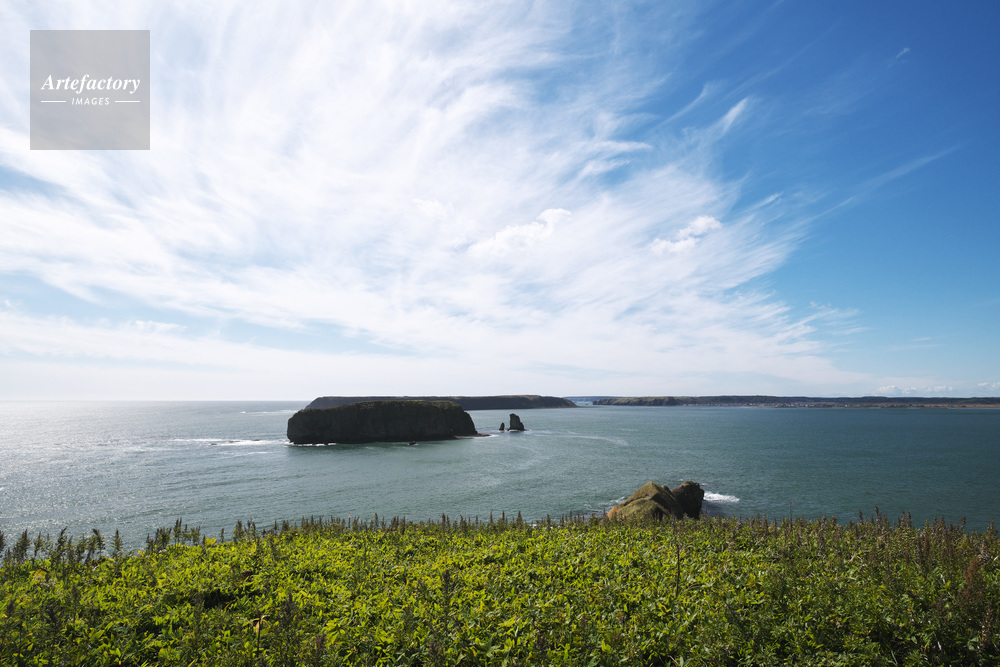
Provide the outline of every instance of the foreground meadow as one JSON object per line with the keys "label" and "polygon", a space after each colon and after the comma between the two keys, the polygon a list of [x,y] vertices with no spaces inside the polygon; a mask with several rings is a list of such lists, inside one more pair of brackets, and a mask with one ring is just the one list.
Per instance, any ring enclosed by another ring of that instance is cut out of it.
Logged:
{"label": "foreground meadow", "polygon": [[703,519],[644,524],[575,519],[531,525],[521,520],[449,520],[427,523],[306,520],[262,530],[239,522],[231,537],[207,538],[180,523],[151,537],[142,552],[126,554],[118,541],[97,534],[77,538],[22,535],[0,542],[0,665],[776,665],[1000,665],[1000,546],[995,529],[977,535],[941,522],[915,529],[905,519],[893,522],[877,515],[843,525],[832,520]]}

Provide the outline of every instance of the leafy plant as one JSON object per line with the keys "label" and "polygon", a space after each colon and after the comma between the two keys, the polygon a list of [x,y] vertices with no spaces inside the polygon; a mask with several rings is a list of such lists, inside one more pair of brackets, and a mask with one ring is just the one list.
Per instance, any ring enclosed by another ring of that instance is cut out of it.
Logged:
{"label": "leafy plant", "polygon": [[995,528],[978,535],[941,521],[914,528],[906,516],[894,522],[878,512],[843,525],[833,519],[772,521],[765,518],[610,522],[578,517],[553,521],[450,519],[431,522],[309,518],[260,530],[253,521],[238,522],[230,540],[205,538],[179,521],[148,538],[145,550],[126,554],[117,532],[108,554],[99,531],[77,538],[21,535],[14,545],[0,544],[0,664],[425,665],[762,665],[937,664],[992,665],[1000,663],[1000,545]]}

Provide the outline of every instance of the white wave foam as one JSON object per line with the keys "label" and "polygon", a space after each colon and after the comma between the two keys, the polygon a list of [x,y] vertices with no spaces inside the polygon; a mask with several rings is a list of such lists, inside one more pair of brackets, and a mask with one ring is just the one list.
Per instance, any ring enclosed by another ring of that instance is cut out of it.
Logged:
{"label": "white wave foam", "polygon": [[737,496],[714,493],[712,492],[706,492],[704,498],[707,501],[717,503],[737,503],[741,501]]}
{"label": "white wave foam", "polygon": [[173,438],[170,442],[181,442],[205,444],[216,446],[245,446],[258,445],[281,444],[287,444],[287,440],[265,439],[236,439],[221,437],[219,438]]}
{"label": "white wave foam", "polygon": [[287,444],[287,440],[260,440],[253,439],[249,440],[239,440],[217,441],[212,443],[213,445],[220,446],[251,446],[260,445],[283,444]]}

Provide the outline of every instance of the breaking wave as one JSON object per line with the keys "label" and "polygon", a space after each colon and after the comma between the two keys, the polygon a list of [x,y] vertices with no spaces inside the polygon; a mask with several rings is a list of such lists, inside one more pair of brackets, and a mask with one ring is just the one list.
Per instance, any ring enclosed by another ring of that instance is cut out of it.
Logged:
{"label": "breaking wave", "polygon": [[710,492],[706,492],[703,500],[715,503],[723,503],[734,504],[740,502],[739,498],[735,496]]}

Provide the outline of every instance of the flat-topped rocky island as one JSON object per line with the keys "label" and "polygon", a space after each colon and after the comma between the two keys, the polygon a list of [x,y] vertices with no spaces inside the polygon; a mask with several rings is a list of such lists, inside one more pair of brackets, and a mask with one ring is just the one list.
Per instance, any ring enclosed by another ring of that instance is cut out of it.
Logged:
{"label": "flat-topped rocky island", "polygon": [[477,435],[475,426],[469,414],[458,404],[450,401],[390,400],[365,401],[325,408],[306,408],[295,413],[288,421],[287,437],[294,444],[329,444],[333,443],[352,444],[376,442],[411,442],[452,439],[457,437]]}

